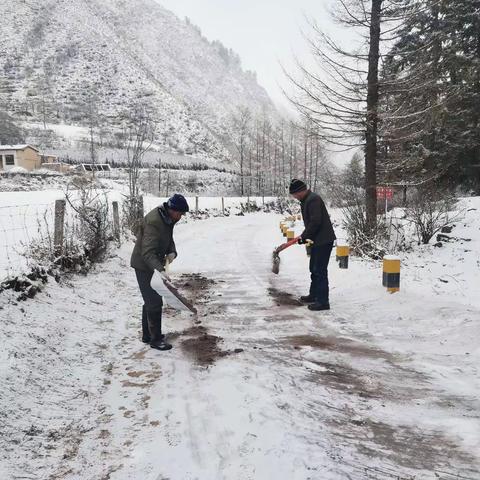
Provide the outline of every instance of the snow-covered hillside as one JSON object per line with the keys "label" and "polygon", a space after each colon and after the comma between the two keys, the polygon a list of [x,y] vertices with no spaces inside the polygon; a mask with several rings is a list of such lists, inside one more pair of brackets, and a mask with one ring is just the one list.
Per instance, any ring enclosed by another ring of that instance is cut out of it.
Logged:
{"label": "snow-covered hillside", "polygon": [[248,106],[255,110],[275,111],[267,93],[257,84],[254,74],[242,70],[238,56],[217,42],[210,42],[202,36],[198,28],[180,19],[153,0],[3,0],[0,4],[0,17],[2,21],[2,40],[0,44],[0,104],[19,119],[65,124],[85,125],[92,106],[104,119],[106,128],[118,125],[120,112],[133,103],[141,101],[154,109],[158,126],[157,143],[178,151],[207,154],[220,159],[226,153],[222,141],[226,117],[240,105]]}

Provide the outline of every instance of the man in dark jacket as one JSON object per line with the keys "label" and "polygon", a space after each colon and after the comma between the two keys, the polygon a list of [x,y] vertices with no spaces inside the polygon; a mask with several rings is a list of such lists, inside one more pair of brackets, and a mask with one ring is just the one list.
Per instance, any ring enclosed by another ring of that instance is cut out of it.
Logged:
{"label": "man in dark jacket", "polygon": [[131,265],[135,270],[137,280],[144,302],[142,314],[142,342],[150,344],[152,348],[160,350],[169,350],[173,347],[165,341],[165,337],[162,333],[162,315],[163,299],[150,285],[155,270],[163,273],[167,260],[170,264],[176,257],[177,253],[173,236],[173,227],[189,209],[186,199],[181,194],[175,194],[165,203],[149,212],[145,217],[137,237],[134,249],[131,258]]}
{"label": "man in dark jacket", "polygon": [[315,311],[326,310],[330,310],[329,299],[328,265],[334,242],[336,238],[329,215],[324,202],[320,196],[308,189],[306,184],[302,181],[294,178],[289,185],[289,193],[296,199],[300,201],[302,214],[305,226],[305,229],[300,238],[299,243],[304,244],[309,240],[313,241],[310,260],[311,283],[309,295],[300,297],[302,301],[309,304],[308,308]]}

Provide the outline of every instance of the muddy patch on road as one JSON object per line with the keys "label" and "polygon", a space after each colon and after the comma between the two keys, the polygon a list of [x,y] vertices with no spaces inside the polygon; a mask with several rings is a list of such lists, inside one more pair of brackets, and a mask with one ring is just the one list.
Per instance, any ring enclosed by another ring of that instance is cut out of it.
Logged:
{"label": "muddy patch on road", "polygon": [[208,367],[214,364],[218,359],[242,352],[242,349],[228,350],[223,350],[221,346],[223,341],[221,337],[209,334],[207,328],[197,325],[175,334],[177,339],[179,337],[185,338],[180,344],[182,349],[188,356],[194,360],[196,364],[202,367]]}
{"label": "muddy patch on road", "polygon": [[193,303],[199,306],[198,313],[194,318],[194,325],[180,332],[175,332],[167,336],[169,340],[179,339],[181,348],[198,366],[205,367],[212,366],[217,360],[244,351],[240,349],[227,350],[222,349],[222,345],[223,339],[219,336],[211,334],[206,326],[202,325],[202,318],[213,315],[218,314],[222,306],[214,305],[209,305],[212,295],[211,290],[216,282],[199,274],[183,274],[176,283],[179,289],[190,297]]}
{"label": "muddy patch on road", "polygon": [[176,287],[183,293],[187,294],[193,303],[203,303],[210,298],[210,289],[215,283],[215,281],[207,278],[199,274],[183,274],[174,282]]}
{"label": "muddy patch on road", "polygon": [[393,364],[394,360],[394,356],[390,353],[378,348],[372,347],[352,340],[344,337],[325,337],[310,335],[300,335],[285,338],[284,343],[292,346],[298,349],[302,347],[312,347],[316,349],[324,350],[346,354],[358,357],[365,357],[373,359],[380,359],[385,360],[388,364]]}
{"label": "muddy patch on road", "polygon": [[326,362],[309,361],[320,368],[312,370],[306,378],[306,380],[331,388],[346,394],[355,395],[364,398],[383,398],[386,394],[382,386],[368,377],[362,372],[347,365],[343,365]]}
{"label": "muddy patch on road", "polygon": [[304,305],[300,300],[293,295],[287,292],[279,290],[273,287],[268,288],[268,293],[277,306],[295,306],[299,307]]}
{"label": "muddy patch on road", "polygon": [[207,333],[207,328],[201,325],[194,325],[190,327],[181,331],[178,331],[167,334],[168,340],[170,341],[175,340],[181,337],[186,337],[199,336],[203,335]]}
{"label": "muddy patch on road", "polygon": [[426,470],[436,474],[440,478],[476,478],[472,477],[457,476],[461,472],[466,474],[473,473],[473,469],[466,472],[461,466],[475,465],[476,460],[463,450],[452,440],[439,431],[422,431],[414,426],[404,425],[392,425],[367,418],[348,421],[330,421],[329,423],[335,427],[336,435],[349,440],[354,440],[357,450],[368,458],[375,458],[382,459],[407,468],[418,470]]}
{"label": "muddy patch on road", "polygon": [[197,364],[201,366],[206,367],[213,365],[217,359],[230,355],[230,352],[222,350],[220,346],[222,339],[219,337],[205,333],[200,336],[186,339],[181,342],[182,349],[190,356],[194,359]]}

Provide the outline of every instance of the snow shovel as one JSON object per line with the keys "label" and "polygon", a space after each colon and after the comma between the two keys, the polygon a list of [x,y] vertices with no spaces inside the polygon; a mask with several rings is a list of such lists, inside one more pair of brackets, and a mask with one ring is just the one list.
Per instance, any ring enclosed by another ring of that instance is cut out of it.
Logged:
{"label": "snow shovel", "polygon": [[196,308],[184,297],[180,294],[177,288],[173,285],[168,277],[163,273],[155,272],[151,282],[151,287],[158,292],[157,293],[163,297],[167,305],[177,310],[184,311],[195,314],[197,313]]}
{"label": "snow shovel", "polygon": [[279,253],[289,247],[297,243],[300,238],[300,236],[298,236],[281,245],[274,250],[272,256],[272,272],[275,274],[279,274],[280,266],[280,258]]}

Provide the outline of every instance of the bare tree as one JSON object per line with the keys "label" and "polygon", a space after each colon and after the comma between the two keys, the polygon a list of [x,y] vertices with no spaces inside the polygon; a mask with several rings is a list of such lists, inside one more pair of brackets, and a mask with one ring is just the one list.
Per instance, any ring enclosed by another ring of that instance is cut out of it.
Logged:
{"label": "bare tree", "polygon": [[311,22],[312,36],[306,38],[314,54],[317,64],[315,69],[308,69],[298,62],[300,77],[286,73],[297,90],[296,97],[288,97],[302,114],[318,128],[318,134],[322,141],[336,148],[345,150],[360,147],[364,148],[365,175],[366,233],[367,237],[376,235],[376,195],[379,115],[379,103],[381,92],[381,85],[379,81],[379,65],[382,58],[382,42],[388,43],[396,31],[405,13],[404,4],[395,0],[337,0],[336,8],[331,14],[341,27],[357,32],[357,40],[349,43],[354,47],[345,48],[330,35],[320,29],[316,22]]}
{"label": "bare tree", "polygon": [[250,144],[251,140],[251,130],[252,112],[246,107],[239,107],[232,118],[232,124],[231,126],[233,142],[238,154],[237,162],[238,162],[240,170],[240,179],[241,185],[240,189],[242,197],[245,193],[245,169],[247,161],[250,157],[251,153],[251,148]]}
{"label": "bare tree", "polygon": [[139,180],[144,156],[151,148],[153,144],[155,136],[155,125],[152,112],[145,104],[135,104],[124,115],[123,137],[127,160],[129,194],[126,204],[126,209],[127,223],[135,234],[139,221],[143,216],[143,206],[140,197],[140,189]]}

